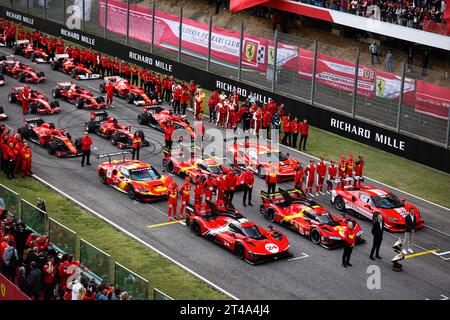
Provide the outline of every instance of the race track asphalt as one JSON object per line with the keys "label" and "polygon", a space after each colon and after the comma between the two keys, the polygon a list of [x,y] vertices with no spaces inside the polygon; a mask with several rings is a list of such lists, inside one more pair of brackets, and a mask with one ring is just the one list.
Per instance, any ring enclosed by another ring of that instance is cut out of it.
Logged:
{"label": "race track asphalt", "polygon": [[[94,155],[120,151],[108,141],[93,135],[94,147],[91,158],[92,166],[81,168],[79,158],[60,159],[49,155],[45,149],[33,144],[33,170],[35,174],[138,237],[232,294],[241,299],[439,299],[450,297],[450,262],[445,258],[450,258],[450,254],[440,256],[432,253],[402,261],[404,272],[393,272],[389,260],[395,255],[391,247],[397,236],[386,232],[380,253],[383,259],[374,261],[368,259],[372,238],[370,232],[371,222],[359,220],[364,231],[364,238],[368,241],[355,247],[351,260],[353,267],[345,268],[341,266],[342,248],[328,250],[313,244],[310,240],[280,226],[273,226],[287,235],[291,244],[292,259],[285,259],[255,266],[248,264],[211,242],[197,237],[181,224],[175,224],[154,228],[147,226],[166,222],[167,205],[165,201],[147,204],[130,200],[128,196],[100,183],[96,173],[97,165],[104,160],[97,160]],[[415,197],[395,191],[397,195],[416,205],[423,214],[427,227],[417,232],[413,249],[417,252],[438,248],[441,253],[450,251],[450,211]],[[161,150],[164,139],[162,133],[149,127],[137,125],[137,116],[141,109],[115,96],[112,108],[107,111],[121,122],[130,123],[133,129],[142,129],[153,146],[141,149],[141,159],[150,163],[161,172],[163,168]],[[44,120],[54,122],[57,128],[66,128],[74,139],[82,134],[85,122],[89,119],[89,110],[76,110],[73,105],[60,101],[62,113],[52,116],[42,116]],[[256,177],[253,196],[255,206],[244,208],[242,204],[242,192],[236,192],[233,203],[246,217],[265,228],[269,223],[259,212],[259,195],[261,190],[267,190],[263,179]],[[22,125],[23,117],[20,106],[8,103],[7,96],[13,86],[21,85],[14,79],[5,75],[6,85],[0,88],[0,103],[10,117],[6,124],[15,129]],[[47,82],[30,86],[50,96],[55,82],[75,81],[63,73],[52,71],[49,65],[42,64],[36,65],[21,57],[16,57],[46,73]],[[381,289],[368,289],[367,282],[369,275],[367,271],[370,265],[378,265],[381,272]],[[315,197],[314,200],[334,213],[340,215],[331,205],[329,195]],[[99,81],[80,81],[79,84],[92,90],[99,95],[98,87]],[[307,155],[281,147],[285,151],[305,163],[310,160]],[[10,49],[1,48],[1,54],[11,55]],[[293,187],[293,182],[279,184],[286,188]],[[366,179],[366,183],[379,186],[376,182]],[[173,177],[178,183],[183,182],[179,177]],[[216,150],[221,150],[222,146],[218,145]],[[187,116],[192,120],[192,112]],[[206,121],[206,129],[211,127]]]}

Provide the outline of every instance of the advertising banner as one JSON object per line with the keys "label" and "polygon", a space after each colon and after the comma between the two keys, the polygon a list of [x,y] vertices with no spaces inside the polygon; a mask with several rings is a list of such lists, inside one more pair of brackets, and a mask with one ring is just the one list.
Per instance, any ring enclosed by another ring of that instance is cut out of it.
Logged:
{"label": "advertising banner", "polygon": [[449,112],[450,102],[450,89],[435,85],[423,81],[417,80],[415,111],[436,117],[447,121]]}
{"label": "advertising banner", "polygon": [[2,300],[6,300],[10,301],[15,300],[32,300],[27,296],[17,287],[11,282],[2,274],[0,272],[0,301]]}

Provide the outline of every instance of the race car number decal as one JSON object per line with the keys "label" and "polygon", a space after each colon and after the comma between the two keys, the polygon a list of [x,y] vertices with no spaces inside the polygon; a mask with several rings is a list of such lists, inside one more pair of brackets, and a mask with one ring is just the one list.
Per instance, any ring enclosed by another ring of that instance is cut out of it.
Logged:
{"label": "race car number decal", "polygon": [[272,243],[268,243],[270,244],[266,244],[265,247],[266,250],[271,253],[277,253],[279,250],[278,246]]}

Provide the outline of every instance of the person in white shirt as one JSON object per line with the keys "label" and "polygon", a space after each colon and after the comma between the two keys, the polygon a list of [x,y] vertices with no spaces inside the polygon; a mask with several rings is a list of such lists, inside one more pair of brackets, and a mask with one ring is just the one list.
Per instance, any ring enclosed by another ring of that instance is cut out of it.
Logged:
{"label": "person in white shirt", "polygon": [[81,288],[85,288],[84,287],[81,283],[80,278],[79,280],[75,280],[75,282],[72,287],[72,300],[77,300],[78,296],[78,294]]}

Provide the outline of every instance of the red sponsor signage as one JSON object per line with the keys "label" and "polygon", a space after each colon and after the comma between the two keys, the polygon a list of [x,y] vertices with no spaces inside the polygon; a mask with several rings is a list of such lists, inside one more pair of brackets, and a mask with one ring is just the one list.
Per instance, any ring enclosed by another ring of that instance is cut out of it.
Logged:
{"label": "red sponsor signage", "polygon": [[416,98],[415,111],[433,116],[444,120],[448,119],[449,110],[450,104],[450,89],[439,86],[422,81],[418,80],[416,82]]}
{"label": "red sponsor signage", "polygon": [[[232,30],[227,30],[213,27],[211,39],[211,61],[225,66],[237,68],[241,54],[240,49],[240,33]],[[208,54],[209,32],[209,26],[187,18],[183,18],[183,24],[181,33],[183,54],[206,60]],[[173,51],[178,51],[179,41],[179,16],[156,11],[155,18],[154,46],[164,48]],[[244,34],[242,50],[242,68],[264,72],[267,67],[266,56],[268,40]],[[152,35],[152,10],[134,5],[130,5],[129,36],[144,42],[150,43]],[[126,4],[115,1],[108,0],[108,30],[122,35],[126,34],[127,10]],[[105,15],[105,2],[100,2],[99,22],[104,27]]]}
{"label": "red sponsor signage", "polygon": [[0,300],[32,300],[27,296],[17,287],[11,282],[2,274],[0,272]]}

